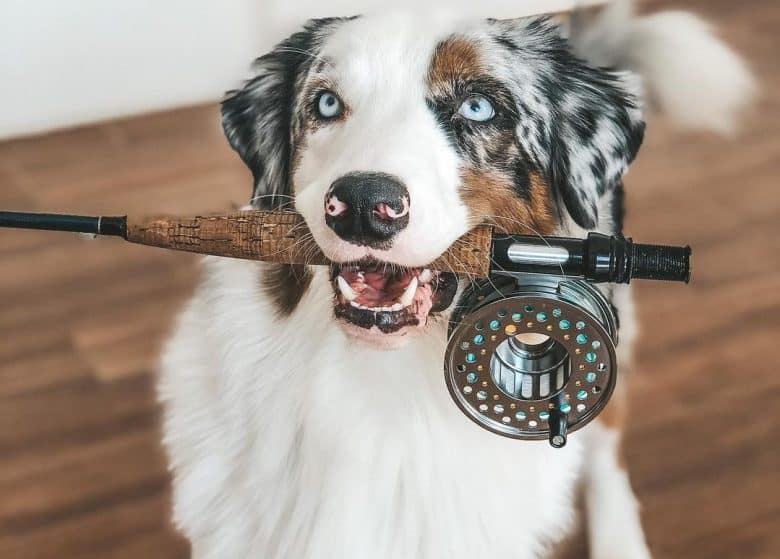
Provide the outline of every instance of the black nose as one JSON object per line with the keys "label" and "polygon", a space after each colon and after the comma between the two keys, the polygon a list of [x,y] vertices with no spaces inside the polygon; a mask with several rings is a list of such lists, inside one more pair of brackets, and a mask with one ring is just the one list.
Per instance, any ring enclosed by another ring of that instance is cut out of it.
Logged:
{"label": "black nose", "polygon": [[325,197],[325,217],[327,225],[341,238],[354,244],[371,246],[377,248],[385,246],[390,239],[408,225],[410,202],[407,189],[396,177],[382,173],[351,173],[335,180]]}

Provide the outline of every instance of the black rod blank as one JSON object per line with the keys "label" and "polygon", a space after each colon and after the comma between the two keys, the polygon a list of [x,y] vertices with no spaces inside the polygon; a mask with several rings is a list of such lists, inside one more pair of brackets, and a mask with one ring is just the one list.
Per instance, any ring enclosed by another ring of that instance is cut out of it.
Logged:
{"label": "black rod blank", "polygon": [[15,212],[0,211],[0,227],[5,227],[85,233],[99,235],[106,235],[126,237],[126,216],[89,216],[58,214]]}

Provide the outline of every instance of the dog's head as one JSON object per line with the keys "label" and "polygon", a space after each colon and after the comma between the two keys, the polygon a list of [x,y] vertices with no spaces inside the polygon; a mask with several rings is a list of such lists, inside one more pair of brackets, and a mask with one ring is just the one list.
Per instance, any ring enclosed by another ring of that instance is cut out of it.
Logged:
{"label": "dog's head", "polygon": [[557,28],[549,19],[486,20],[467,27],[394,17],[315,20],[255,62],[255,77],[223,102],[223,123],[228,139],[252,171],[255,181],[254,204],[276,208],[290,201],[303,216],[317,244],[332,261],[335,314],[351,333],[382,343],[424,328],[430,316],[451,306],[458,282],[451,274],[435,273],[424,268],[471,227],[486,222],[515,233],[552,234],[568,218],[586,230],[598,226],[600,201],[616,185],[641,144],[644,126],[635,97],[627,90],[626,75],[592,67],[574,55]]}

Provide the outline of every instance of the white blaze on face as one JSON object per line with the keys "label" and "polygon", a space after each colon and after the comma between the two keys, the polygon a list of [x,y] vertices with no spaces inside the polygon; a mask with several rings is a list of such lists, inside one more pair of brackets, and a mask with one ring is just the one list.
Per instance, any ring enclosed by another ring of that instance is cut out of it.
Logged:
{"label": "white blaze on face", "polygon": [[[458,192],[460,184],[457,154],[426,104],[428,66],[437,44],[453,32],[449,23],[413,20],[396,16],[377,19],[362,17],[342,24],[324,42],[317,56],[328,61],[319,74],[308,79],[327,80],[342,99],[347,111],[343,119],[325,124],[306,134],[293,178],[297,210],[302,213],[316,241],[328,257],[336,261],[356,260],[369,255],[405,266],[423,266],[436,258],[457,238],[467,230],[467,212]],[[353,172],[387,173],[401,180],[408,190],[409,225],[395,237],[389,250],[382,250],[355,246],[340,239],[325,223],[324,201],[331,185],[336,179]]]}

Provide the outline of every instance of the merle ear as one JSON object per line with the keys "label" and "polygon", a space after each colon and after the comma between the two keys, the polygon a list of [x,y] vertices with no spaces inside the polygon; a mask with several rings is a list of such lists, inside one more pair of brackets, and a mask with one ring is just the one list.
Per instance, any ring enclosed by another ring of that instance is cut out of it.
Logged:
{"label": "merle ear", "polygon": [[221,105],[222,123],[225,134],[230,144],[249,168],[254,178],[253,202],[255,206],[278,207],[285,204],[292,192],[290,171],[292,151],[291,130],[297,83],[308,70],[316,55],[319,44],[326,33],[341,18],[327,18],[309,21],[301,32],[296,33],[275,47],[273,51],[257,59],[253,65],[254,77],[245,83],[242,89],[229,91]]}
{"label": "merle ear", "polygon": [[645,132],[638,95],[638,83],[631,74],[592,66],[574,54],[558,27],[548,17],[492,21],[498,43],[509,47],[516,67],[520,132],[527,140],[529,152],[547,176],[554,199],[562,201],[574,221],[584,228],[594,228],[598,220],[598,201],[607,191],[615,186],[640,147]]}
{"label": "merle ear", "polygon": [[598,203],[600,198],[619,183],[627,167],[634,159],[642,142],[645,128],[637,98],[629,91],[632,78],[629,74],[591,67],[567,52],[557,62],[557,68],[546,85],[547,90],[559,92],[554,95],[553,128],[550,140],[550,166],[548,171],[553,192],[559,195],[570,215],[578,225],[587,229],[594,228],[598,221]]}

